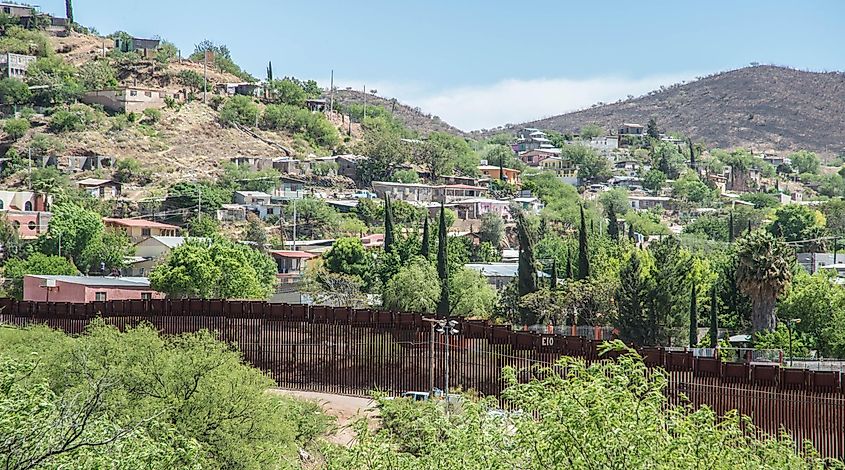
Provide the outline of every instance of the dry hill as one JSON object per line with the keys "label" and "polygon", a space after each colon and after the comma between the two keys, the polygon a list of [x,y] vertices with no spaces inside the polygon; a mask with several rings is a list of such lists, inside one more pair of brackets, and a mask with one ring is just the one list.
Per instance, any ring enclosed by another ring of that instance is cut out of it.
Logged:
{"label": "dry hill", "polygon": [[587,123],[596,123],[614,130],[621,122],[634,122],[644,124],[651,118],[655,118],[661,130],[667,132],[677,131],[712,146],[723,147],[745,146],[758,150],[773,149],[783,151],[809,149],[829,155],[845,153],[845,74],[839,72],[825,73],[809,72],[774,66],[754,66],[717,74],[688,83],[669,87],[642,97],[529,122],[517,127],[527,126],[564,132],[575,131]]}
{"label": "dry hill", "polygon": [[345,89],[347,90],[337,90],[334,97],[336,107],[356,103],[360,104],[365,102],[369,105],[379,106],[392,112],[394,116],[407,127],[424,135],[433,131],[446,132],[454,135],[465,136],[464,132],[446,123],[437,116],[425,113],[419,108],[400,103],[395,99],[389,99],[370,94],[365,94],[360,91]]}

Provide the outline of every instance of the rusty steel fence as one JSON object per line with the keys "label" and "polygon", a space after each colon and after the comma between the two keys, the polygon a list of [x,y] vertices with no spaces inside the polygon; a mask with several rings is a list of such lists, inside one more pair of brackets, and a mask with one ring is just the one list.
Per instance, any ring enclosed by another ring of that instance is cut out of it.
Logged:
{"label": "rusty steel fence", "polygon": [[[146,300],[95,302],[86,304],[40,303],[0,299],[0,323],[21,326],[43,324],[73,334],[81,333],[94,317],[122,329],[146,322],[165,335],[204,330],[218,331],[220,338],[239,347],[246,361],[268,373],[281,387],[336,394],[366,395],[377,389],[394,394],[411,390],[426,391],[433,387],[444,389],[446,344],[419,313],[277,304],[254,301],[191,300]],[[639,348],[639,352],[647,366],[665,368],[668,379],[666,394],[672,405],[709,406],[721,415],[735,409],[751,418],[762,431],[772,435],[786,429],[799,444],[809,440],[824,457],[845,458],[845,382],[839,372],[783,368],[779,366],[721,362],[718,358],[695,357],[692,352],[667,350],[660,348]],[[519,377],[529,379],[531,367],[554,364],[562,355],[580,357],[588,361],[599,360],[598,341],[582,337],[514,331],[510,325],[492,325],[485,321],[462,320],[449,344],[449,385],[485,395],[499,395],[505,386],[500,373],[507,365],[523,371]]]}

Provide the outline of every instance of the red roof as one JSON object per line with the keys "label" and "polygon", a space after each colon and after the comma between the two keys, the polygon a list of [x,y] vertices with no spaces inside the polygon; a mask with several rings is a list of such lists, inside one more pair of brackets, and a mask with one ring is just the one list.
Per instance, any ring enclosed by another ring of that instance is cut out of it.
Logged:
{"label": "red roof", "polygon": [[318,256],[317,254],[301,251],[285,250],[271,250],[270,253],[274,256],[282,258],[288,258],[309,259],[314,258]]}
{"label": "red roof", "polygon": [[127,219],[107,218],[103,218],[103,222],[107,225],[118,225],[128,227],[158,228],[162,229],[179,230],[178,226],[152,221],[141,219]]}

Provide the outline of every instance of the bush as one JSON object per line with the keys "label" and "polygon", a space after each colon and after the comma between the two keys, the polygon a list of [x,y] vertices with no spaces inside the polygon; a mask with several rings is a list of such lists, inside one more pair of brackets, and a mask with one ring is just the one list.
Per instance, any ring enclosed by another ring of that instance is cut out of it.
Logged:
{"label": "bush", "polygon": [[209,102],[209,106],[213,109],[218,111],[220,107],[225,101],[225,97],[218,95],[214,95],[210,98]]}
{"label": "bush", "polygon": [[269,105],[265,108],[261,126],[266,129],[285,130],[294,133],[302,133],[310,143],[322,147],[336,147],[340,142],[340,137],[334,125],[321,113],[313,113],[308,110],[285,104]]}
{"label": "bush", "polygon": [[148,108],[143,111],[144,121],[151,124],[155,124],[161,120],[162,114],[159,109],[152,108]]}
{"label": "bush", "polygon": [[30,128],[29,121],[25,119],[7,119],[3,125],[3,131],[13,140],[17,140],[24,136]]}
{"label": "bush", "polygon": [[220,120],[223,125],[233,127],[234,125],[251,126],[255,125],[257,119],[259,114],[259,109],[251,97],[238,95],[231,98],[224,103],[220,108]]}
{"label": "bush", "polygon": [[108,64],[105,60],[94,60],[86,63],[79,67],[78,74],[79,79],[82,86],[86,91],[100,90],[114,87],[118,85],[117,75],[115,69]]}
{"label": "bush", "polygon": [[12,78],[3,78],[0,82],[0,103],[11,105],[28,103],[31,99],[31,93],[26,83],[20,80]]}
{"label": "bush", "polygon": [[49,155],[64,150],[64,145],[55,137],[45,134],[38,133],[34,136],[30,145],[34,155]]}
{"label": "bush", "polygon": [[61,109],[53,113],[50,119],[49,128],[55,132],[61,132],[84,131],[86,128],[95,124],[101,119],[102,114],[94,109],[88,106],[82,104],[71,106],[69,110]]}

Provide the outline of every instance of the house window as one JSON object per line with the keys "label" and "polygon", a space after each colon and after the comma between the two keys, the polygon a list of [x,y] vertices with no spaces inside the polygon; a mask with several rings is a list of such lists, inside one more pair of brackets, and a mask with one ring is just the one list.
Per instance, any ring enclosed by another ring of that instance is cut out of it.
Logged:
{"label": "house window", "polygon": [[152,298],[152,293],[148,292],[142,292],[141,295],[141,299],[144,300],[151,300]]}
{"label": "house window", "polygon": [[29,230],[34,231],[36,228],[36,224],[34,221],[30,221],[28,224],[28,226]]}
{"label": "house window", "polygon": [[142,236],[147,237],[151,236],[151,229],[149,228],[142,228],[141,232]]}
{"label": "house window", "polygon": [[1,211],[4,207],[4,203],[1,199],[0,201],[0,209]]}
{"label": "house window", "polygon": [[96,292],[95,295],[95,301],[106,301],[107,299],[107,293],[105,292]]}
{"label": "house window", "polygon": [[11,14],[11,8],[9,7],[3,7],[3,12],[6,14]]}
{"label": "house window", "polygon": [[150,97],[152,97],[152,92],[150,91],[146,91],[145,94],[145,96]]}
{"label": "house window", "polygon": [[26,201],[25,203],[24,210],[27,211],[32,211],[32,202],[30,201]]}
{"label": "house window", "polygon": [[135,90],[130,90],[130,96],[137,96],[137,91]]}

